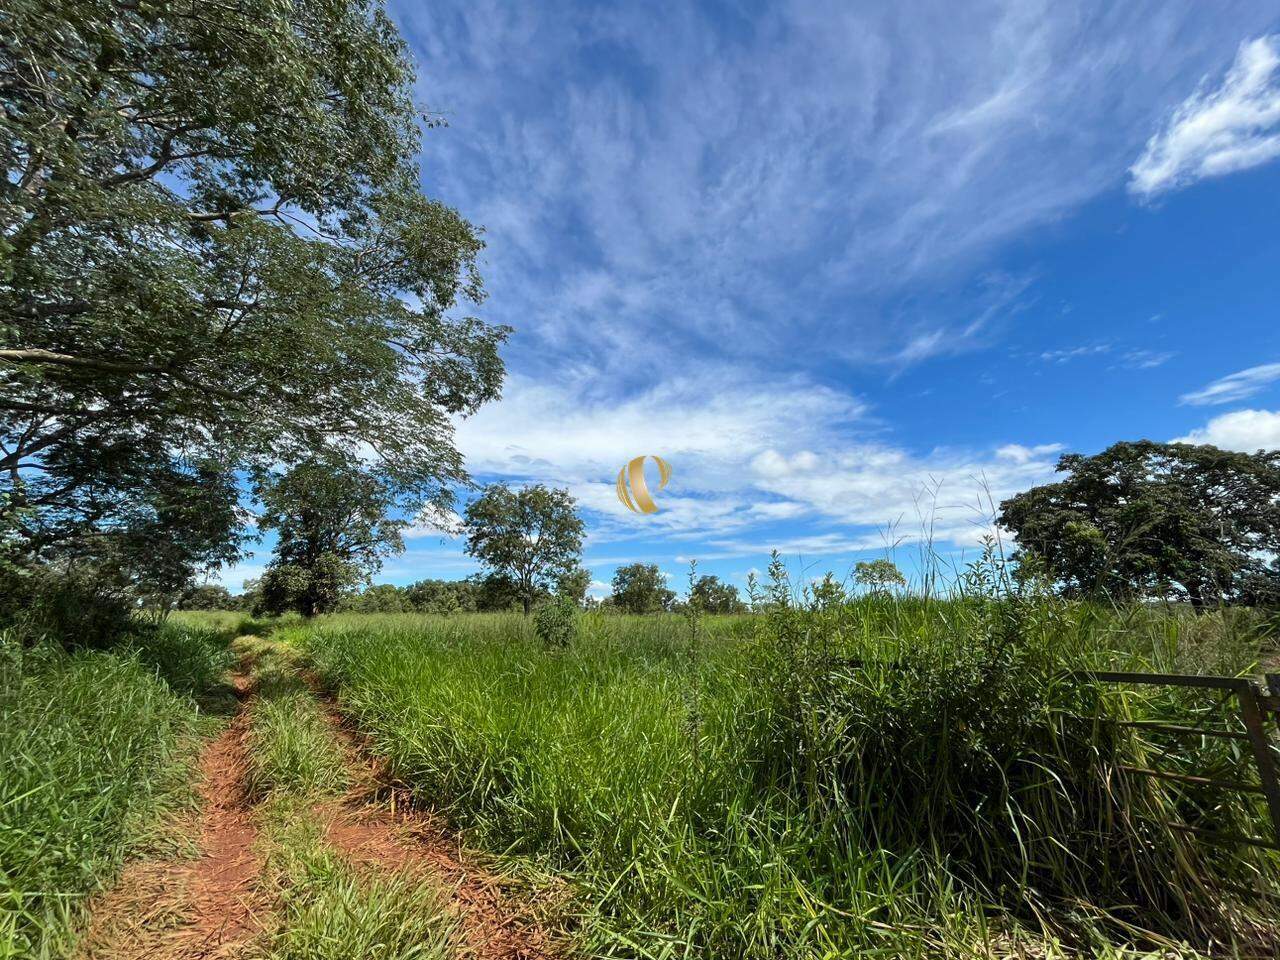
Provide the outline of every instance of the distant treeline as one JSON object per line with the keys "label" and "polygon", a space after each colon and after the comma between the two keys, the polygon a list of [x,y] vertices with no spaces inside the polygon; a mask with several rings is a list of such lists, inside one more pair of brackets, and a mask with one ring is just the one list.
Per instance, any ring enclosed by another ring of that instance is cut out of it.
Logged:
{"label": "distant treeline", "polygon": [[[504,611],[520,608],[519,598],[510,585],[491,577],[476,576],[456,581],[425,579],[406,586],[379,584],[344,594],[337,607],[338,611],[380,613],[413,612],[446,614],[455,612]],[[206,585],[195,587],[179,603],[179,608],[189,610],[243,610],[251,612],[260,605],[260,595],[255,582],[250,581],[242,594],[234,595],[222,585]]]}
{"label": "distant treeline", "polygon": [[[611,607],[632,613],[651,613],[681,609],[691,596],[706,613],[739,613],[750,608],[740,597],[738,589],[709,574],[692,581],[688,595],[682,598],[666,586],[666,578],[656,564],[633,564],[618,568],[612,581],[612,592],[601,600],[588,595],[590,580],[584,575],[561,579],[554,589],[539,589],[533,603],[539,605],[557,598],[582,607]],[[461,580],[424,579],[406,586],[379,584],[343,593],[335,607],[336,612],[383,613],[407,612],[445,614],[460,612],[502,612],[523,610],[523,591],[515,581],[497,574],[477,574]],[[244,610],[248,612],[265,612],[259,582],[250,580],[242,594],[234,595],[222,585],[200,585],[187,591],[177,605],[180,610]]]}

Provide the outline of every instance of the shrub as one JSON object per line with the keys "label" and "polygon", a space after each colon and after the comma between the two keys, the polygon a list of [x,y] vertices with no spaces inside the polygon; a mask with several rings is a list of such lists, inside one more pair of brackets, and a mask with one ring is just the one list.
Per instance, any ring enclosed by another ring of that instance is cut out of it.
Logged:
{"label": "shrub", "polygon": [[10,626],[31,641],[46,636],[69,647],[107,648],[144,628],[133,615],[133,607],[123,593],[107,581],[90,571],[82,573],[60,572],[43,569],[6,571],[0,584],[0,626]]}
{"label": "shrub", "polygon": [[535,617],[535,632],[546,648],[553,649],[568,647],[576,637],[578,625],[578,606],[568,598],[560,597],[547,601],[538,608]]}

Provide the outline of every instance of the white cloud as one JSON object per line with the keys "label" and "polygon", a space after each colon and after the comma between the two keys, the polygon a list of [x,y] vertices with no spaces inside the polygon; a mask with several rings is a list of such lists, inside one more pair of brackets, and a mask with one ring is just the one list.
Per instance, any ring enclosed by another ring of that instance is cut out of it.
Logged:
{"label": "white cloud", "polygon": [[1194,405],[1215,405],[1240,401],[1260,392],[1270,384],[1280,379],[1280,363],[1271,363],[1257,366],[1240,371],[1219,379],[1198,390],[1180,396],[1180,403]]}
{"label": "white cloud", "polygon": [[1008,460],[1020,465],[1025,464],[1037,459],[1042,459],[1063,449],[1061,444],[1054,443],[1038,445],[1030,447],[1018,444],[1008,444],[996,449],[996,456]]}
{"label": "white cloud", "polygon": [[428,503],[422,509],[411,525],[403,531],[404,538],[409,539],[428,537],[454,538],[460,535],[463,523],[462,518],[455,511]]}
{"label": "white cloud", "polygon": [[1155,351],[1143,349],[1136,349],[1126,353],[1123,360],[1123,364],[1126,368],[1142,370],[1157,368],[1172,359],[1177,353],[1170,351]]}
{"label": "white cloud", "polygon": [[1111,349],[1109,344],[1097,344],[1073,348],[1045,351],[1040,354],[1040,359],[1046,362],[1062,364],[1081,357],[1108,353]]}
{"label": "white cloud", "polygon": [[1178,438],[1174,442],[1198,444],[1209,444],[1224,449],[1251,453],[1261,450],[1280,450],[1280,411],[1253,410],[1247,409],[1224,414],[1212,419],[1203,427],[1192,431],[1186,436]]}
{"label": "white cloud", "polygon": [[1146,198],[1209,177],[1218,176],[1260,165],[1280,156],[1280,85],[1277,81],[1277,70],[1280,66],[1280,36],[1264,36],[1242,44],[1220,87],[1209,91],[1204,84],[1175,110],[1165,127],[1149,139],[1141,158],[1130,168],[1130,191]]}
{"label": "white cloud", "polygon": [[[938,539],[969,544],[987,518],[991,503],[1051,476],[1059,444],[1006,445],[995,451],[937,450],[918,455],[880,439],[881,430],[859,399],[797,379],[748,383],[707,370],[702,377],[660,383],[628,399],[583,401],[575,384],[540,384],[514,376],[503,400],[458,425],[458,442],[473,472],[516,482],[532,479],[567,486],[590,517],[588,552],[610,541],[656,537],[672,542],[701,540],[719,555],[736,555],[773,537],[816,553],[882,547],[887,529],[902,523],[914,529],[922,519],[934,522]],[[672,482],[657,498],[659,513],[641,516],[630,512],[616,499],[614,478],[621,465],[639,454],[661,454],[673,467]],[[812,536],[777,532],[777,525],[800,517],[828,528]]]}

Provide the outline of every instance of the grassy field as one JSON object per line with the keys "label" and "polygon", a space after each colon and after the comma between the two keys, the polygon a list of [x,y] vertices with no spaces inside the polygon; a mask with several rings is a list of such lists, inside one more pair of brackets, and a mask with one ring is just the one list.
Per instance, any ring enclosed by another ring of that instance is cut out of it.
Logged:
{"label": "grassy field", "polygon": [[70,655],[52,643],[22,644],[16,634],[0,635],[0,957],[62,956],[74,941],[87,896],[110,885],[126,856],[160,842],[165,815],[192,803],[190,762],[195,753],[195,742],[215,724],[227,698],[221,684],[230,659],[225,637],[210,629],[174,625],[143,635],[117,652],[86,651]]}
{"label": "grassy field", "polygon": [[235,613],[188,613],[112,652],[77,652],[8,637],[0,650],[0,956],[62,956],[74,948],[88,894],[110,886],[126,857],[157,845],[168,813],[191,805],[194,747],[234,705],[225,681],[236,656],[251,667],[241,787],[265,863],[254,887],[267,911],[255,949],[272,958],[445,957],[464,954],[446,885],[356,869],[324,839],[315,817],[352,793],[353,759],[299,671],[313,668],[394,776],[461,830],[467,843],[512,866],[514,875],[565,878],[553,908],[585,956],[772,958],[1003,956],[1270,956],[1277,950],[1273,897],[1280,897],[1280,854],[1246,847],[1208,846],[1161,824],[1173,820],[1236,834],[1267,834],[1261,799],[1124,774],[1124,766],[1148,766],[1235,780],[1252,773],[1238,742],[1195,737],[1172,744],[1113,719],[1226,723],[1229,715],[1203,693],[1128,692],[1069,679],[1083,667],[1238,674],[1275,655],[1275,633],[1251,610],[1194,614],[1179,608],[1112,609],[993,589],[936,601],[876,595],[823,604],[776,586],[769,611],[737,617],[582,615],[568,648],[547,648],[520,614],[356,615],[257,623]]}
{"label": "grassy field", "polygon": [[[1254,667],[1266,633],[1247,611],[1207,614],[1149,608],[1116,611],[1036,597],[975,596],[941,601],[865,598],[824,608],[791,601],[762,616],[700,619],[585,615],[569,650],[545,650],[520,615],[336,616],[286,628],[278,635],[305,653],[397,775],[483,847],[569,876],[578,894],[578,929],[585,951],[601,956],[832,957],[867,953],[896,956],[1110,953],[1130,949],[1258,953],[1276,949],[1273,915],[1258,890],[1280,895],[1280,861],[1268,851],[1204,846],[1159,824],[1168,818],[1254,835],[1266,829],[1259,803],[1117,772],[1119,764],[1148,765],[1162,743],[1096,718],[1179,718],[1213,707],[1203,697],[1123,693],[1063,679],[1069,669],[1098,667],[1234,674]],[[1220,742],[1198,737],[1163,762],[1188,771],[1238,775],[1249,768]]]}

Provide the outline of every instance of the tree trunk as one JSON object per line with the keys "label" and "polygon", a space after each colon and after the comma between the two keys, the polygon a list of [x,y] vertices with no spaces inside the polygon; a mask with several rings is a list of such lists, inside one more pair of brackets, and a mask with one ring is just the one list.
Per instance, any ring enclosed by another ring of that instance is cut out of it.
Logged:
{"label": "tree trunk", "polygon": [[1204,599],[1199,584],[1193,582],[1185,585],[1190,603],[1195,613],[1198,614],[1202,613],[1204,608]]}
{"label": "tree trunk", "polygon": [[526,617],[530,615],[531,611],[532,601],[530,596],[527,592],[522,595],[523,612]]}

